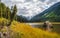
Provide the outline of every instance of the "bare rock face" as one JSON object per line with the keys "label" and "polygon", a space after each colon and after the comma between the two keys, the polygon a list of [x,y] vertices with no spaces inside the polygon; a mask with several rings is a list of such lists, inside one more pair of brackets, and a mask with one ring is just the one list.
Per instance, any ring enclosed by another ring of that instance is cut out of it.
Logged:
{"label": "bare rock face", "polygon": [[44,30],[49,31],[49,32],[52,31],[53,26],[49,21],[45,21],[43,25]]}

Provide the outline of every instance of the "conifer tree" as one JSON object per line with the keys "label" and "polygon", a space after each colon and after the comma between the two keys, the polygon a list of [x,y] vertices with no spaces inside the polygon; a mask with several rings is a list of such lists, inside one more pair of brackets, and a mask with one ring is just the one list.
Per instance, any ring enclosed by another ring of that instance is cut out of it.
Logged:
{"label": "conifer tree", "polygon": [[16,15],[17,11],[17,6],[15,4],[14,7],[13,6],[11,16],[10,23],[7,25],[10,26]]}

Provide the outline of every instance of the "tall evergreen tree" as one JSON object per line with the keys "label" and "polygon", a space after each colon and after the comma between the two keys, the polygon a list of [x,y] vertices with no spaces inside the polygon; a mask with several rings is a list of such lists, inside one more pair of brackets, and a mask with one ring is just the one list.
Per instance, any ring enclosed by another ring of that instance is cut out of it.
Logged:
{"label": "tall evergreen tree", "polygon": [[0,3],[0,17],[2,17],[2,3]]}
{"label": "tall evergreen tree", "polygon": [[6,11],[6,7],[4,3],[0,3],[0,17],[3,17],[6,12],[4,11]]}
{"label": "tall evergreen tree", "polygon": [[7,19],[10,19],[11,12],[8,6],[6,9],[6,14],[5,15]]}
{"label": "tall evergreen tree", "polygon": [[15,4],[12,10],[11,19],[9,20],[11,20],[9,24],[7,25],[10,26],[12,22],[16,15],[17,11],[17,6]]}
{"label": "tall evergreen tree", "polygon": [[12,10],[11,19],[12,21],[16,15],[17,11],[17,6],[15,4]]}

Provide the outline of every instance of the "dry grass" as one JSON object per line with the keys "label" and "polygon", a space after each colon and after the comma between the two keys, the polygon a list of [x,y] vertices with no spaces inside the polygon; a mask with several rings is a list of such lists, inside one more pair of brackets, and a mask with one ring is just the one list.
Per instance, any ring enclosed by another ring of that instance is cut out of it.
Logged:
{"label": "dry grass", "polygon": [[18,37],[25,38],[60,38],[58,34],[45,31],[42,30],[37,28],[34,28],[27,24],[23,23],[13,22],[11,26],[11,29],[15,32],[17,32],[20,36]]}
{"label": "dry grass", "polygon": [[[45,31],[44,31],[40,29],[31,27],[29,24],[22,23],[14,21],[13,21],[10,27],[11,32],[12,30],[11,34],[11,38],[60,38],[60,36],[58,34]],[[5,20],[6,21],[8,19],[0,18],[0,22],[4,21]],[[5,31],[6,31],[6,30],[5,29]]]}

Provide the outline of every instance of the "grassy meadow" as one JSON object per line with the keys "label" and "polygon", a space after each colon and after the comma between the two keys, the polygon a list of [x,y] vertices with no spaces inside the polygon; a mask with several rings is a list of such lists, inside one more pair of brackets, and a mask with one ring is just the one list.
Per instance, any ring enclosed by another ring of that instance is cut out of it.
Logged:
{"label": "grassy meadow", "polygon": [[[9,28],[11,30],[7,32],[10,32],[10,38],[60,38],[60,34],[58,34],[54,32],[50,32],[42,30],[43,29],[35,28],[32,27],[28,24],[22,23],[15,21],[14,20]],[[6,32],[7,28],[6,30],[6,24],[5,23],[9,23],[7,22],[10,21],[4,18],[0,18],[0,24],[4,22],[4,28],[2,28],[4,29],[0,31]]]}

